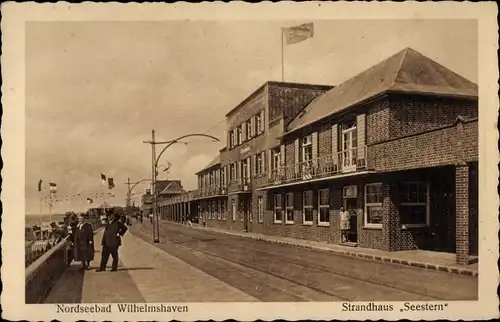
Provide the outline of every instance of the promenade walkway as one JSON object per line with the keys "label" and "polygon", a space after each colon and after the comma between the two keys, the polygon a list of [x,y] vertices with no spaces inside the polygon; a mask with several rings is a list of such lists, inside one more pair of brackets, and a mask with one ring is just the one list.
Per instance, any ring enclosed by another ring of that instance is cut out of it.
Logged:
{"label": "promenade walkway", "polygon": [[[79,263],[74,263],[54,285],[45,303],[113,303],[124,302],[133,303],[174,302],[237,302],[256,301],[258,300],[186,263],[131,234],[127,233],[123,238],[123,246],[119,249],[120,260],[118,271],[114,272],[109,271],[111,263],[111,257],[108,263],[108,271],[102,272],[95,271],[99,264],[100,256],[100,250],[96,250],[95,261],[91,263],[91,269],[86,271],[78,271]],[[95,241],[98,246],[102,237],[102,230],[95,235]]]}

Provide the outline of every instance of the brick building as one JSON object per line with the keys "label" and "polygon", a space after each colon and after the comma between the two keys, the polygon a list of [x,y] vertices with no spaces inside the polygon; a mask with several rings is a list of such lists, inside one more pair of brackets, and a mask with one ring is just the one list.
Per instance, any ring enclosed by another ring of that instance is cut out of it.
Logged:
{"label": "brick building", "polygon": [[468,263],[470,255],[477,255],[478,245],[477,218],[478,186],[478,124],[477,85],[413,50],[408,48],[335,87],[271,82],[265,84],[227,114],[228,144],[214,163],[199,173],[199,191],[206,188],[207,173],[220,173],[210,186],[227,184],[227,198],[223,192],[215,197],[222,203],[226,197],[227,205],[219,207],[216,202],[209,208],[206,223],[211,226],[334,243],[341,243],[339,211],[342,205],[351,215],[348,245],[381,249],[389,251],[421,249],[455,252],[459,263]]}

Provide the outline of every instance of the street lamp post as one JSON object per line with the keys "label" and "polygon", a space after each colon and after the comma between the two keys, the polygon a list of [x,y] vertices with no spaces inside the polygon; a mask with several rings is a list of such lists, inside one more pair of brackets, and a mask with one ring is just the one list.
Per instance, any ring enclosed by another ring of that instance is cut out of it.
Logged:
{"label": "street lamp post", "polygon": [[[153,128],[152,133],[152,141],[143,141],[143,143],[151,144],[152,148],[152,179],[153,213],[153,237],[154,243],[159,243],[159,216],[157,212],[157,195],[156,186],[158,171],[158,164],[159,160],[162,155],[168,148],[174,144],[181,143],[188,144],[180,141],[183,139],[190,137],[203,137],[210,138],[216,142],[220,142],[220,140],[213,136],[205,134],[190,134],[182,136],[170,141],[155,141],[155,131]],[[156,158],[156,151],[155,146],[163,144],[167,144],[162,150]]]}
{"label": "street lamp post", "polygon": [[[128,178],[127,184],[128,188],[127,189],[126,208],[128,209],[130,206],[131,199],[132,193],[133,188],[137,186],[140,183],[147,181],[151,181],[151,179],[142,179],[138,181],[133,183],[130,182],[130,178]],[[131,185],[132,184],[132,187]]]}

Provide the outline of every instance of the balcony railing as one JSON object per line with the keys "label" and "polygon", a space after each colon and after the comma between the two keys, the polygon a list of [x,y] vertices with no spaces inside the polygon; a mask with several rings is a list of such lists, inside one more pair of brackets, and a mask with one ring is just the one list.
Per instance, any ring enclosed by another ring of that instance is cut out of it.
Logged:
{"label": "balcony railing", "polygon": [[234,192],[244,192],[251,191],[252,186],[252,182],[250,178],[248,177],[243,177],[245,178],[236,179],[229,182],[229,191]]}
{"label": "balcony railing", "polygon": [[[327,177],[360,171],[368,169],[367,158],[367,148],[366,147],[355,148],[332,154],[322,156],[294,164],[284,166],[271,170],[267,176],[262,177],[259,181],[259,186],[267,186],[278,185],[286,183],[295,182]],[[362,149],[362,153],[358,153],[358,149]]]}
{"label": "balcony railing", "polygon": [[214,185],[216,186],[212,186],[204,187],[199,189],[194,192],[194,198],[200,198],[214,196],[227,194],[227,188],[223,187],[219,185]]}

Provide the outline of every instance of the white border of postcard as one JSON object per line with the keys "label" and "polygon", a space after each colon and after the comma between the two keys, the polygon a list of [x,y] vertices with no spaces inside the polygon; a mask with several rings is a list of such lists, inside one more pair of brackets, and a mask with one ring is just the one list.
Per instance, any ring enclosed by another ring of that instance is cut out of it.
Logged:
{"label": "white border of postcard", "polygon": [[[429,319],[472,320],[498,317],[498,299],[496,293],[498,282],[498,198],[496,190],[498,177],[497,124],[498,99],[497,26],[496,20],[497,10],[495,3],[458,3],[445,1],[436,3],[394,3],[300,2],[268,3],[250,4],[241,2],[229,3],[122,4],[114,3],[55,4],[17,3],[2,3],[2,20],[3,46],[2,67],[3,87],[2,157],[4,161],[2,199],[3,204],[2,227],[3,233],[2,244],[3,260],[2,275],[3,289],[2,298],[3,318],[11,320],[154,320],[222,320],[226,319],[247,320],[261,319],[266,320],[282,319],[293,320],[307,319],[318,320],[410,319],[414,320]],[[188,303],[189,311],[182,313],[119,313],[115,303],[111,314],[87,314],[57,313],[56,305],[26,305],[24,299],[24,267],[23,248],[25,176],[24,85],[24,22],[29,21],[153,21],[188,19],[203,20],[344,19],[477,19],[479,32],[479,114],[480,186],[479,219],[480,223],[479,301],[463,302],[449,302],[445,311],[426,311],[402,312],[403,303],[392,303],[395,309],[391,312],[342,312],[341,302],[319,303]]]}

